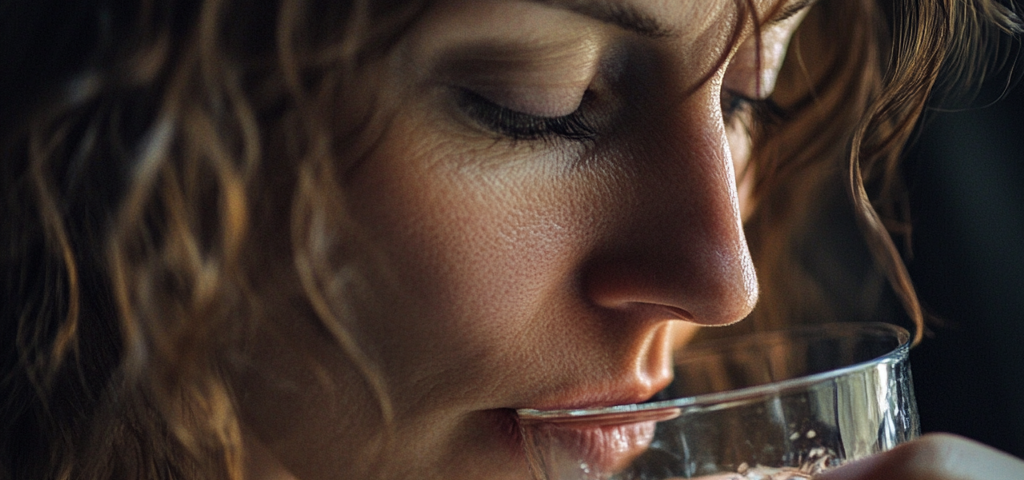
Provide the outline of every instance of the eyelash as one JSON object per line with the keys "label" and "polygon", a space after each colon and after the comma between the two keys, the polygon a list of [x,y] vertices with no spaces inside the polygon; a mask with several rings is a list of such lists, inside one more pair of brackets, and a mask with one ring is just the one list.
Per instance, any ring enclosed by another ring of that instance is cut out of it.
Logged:
{"label": "eyelash", "polygon": [[776,119],[782,117],[782,109],[770,98],[759,99],[750,97],[731,90],[723,90],[721,96],[721,108],[725,125],[729,126],[744,120],[749,118],[749,124],[742,124],[748,129],[757,125],[772,123]]}
{"label": "eyelash", "polygon": [[[468,89],[458,88],[459,103],[464,112],[485,128],[491,131],[514,141],[562,139],[579,142],[589,142],[595,140],[600,132],[582,108],[589,97],[588,91],[579,109],[567,115],[558,117],[547,117],[528,114],[499,105]],[[769,98],[761,99],[753,98],[731,90],[723,90],[721,97],[721,108],[725,125],[731,126],[738,122],[749,131],[753,126],[767,124],[782,116],[782,109]]]}
{"label": "eyelash", "polygon": [[562,139],[579,142],[591,142],[598,136],[598,129],[582,107],[590,96],[585,94],[581,107],[568,115],[557,117],[547,117],[534,115],[518,111],[499,105],[468,89],[461,88],[457,90],[459,103],[464,112],[486,129],[515,141],[526,140],[539,140]]}

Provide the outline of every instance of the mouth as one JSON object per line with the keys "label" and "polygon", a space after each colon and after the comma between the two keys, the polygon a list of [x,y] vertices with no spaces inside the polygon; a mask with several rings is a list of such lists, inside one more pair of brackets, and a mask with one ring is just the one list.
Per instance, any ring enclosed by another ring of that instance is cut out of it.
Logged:
{"label": "mouth", "polygon": [[548,472],[578,471],[601,478],[622,471],[650,447],[655,434],[656,424],[660,421],[676,417],[679,413],[678,409],[669,409],[626,415],[598,415],[594,417],[547,419],[520,418],[525,445],[532,468]]}
{"label": "mouth", "polygon": [[544,399],[530,408],[521,408],[516,411],[518,424],[521,430],[521,440],[530,464],[538,478],[549,478],[553,472],[566,478],[577,478],[581,472],[585,478],[605,478],[626,468],[639,456],[648,450],[654,438],[657,422],[678,416],[679,410],[674,408],[638,409],[628,406],[650,402],[665,385],[649,382],[631,381],[595,388],[576,388]]}
{"label": "mouth", "polygon": [[528,433],[529,440],[547,442],[549,448],[553,447],[564,451],[566,455],[558,460],[561,465],[558,470],[575,467],[596,473],[614,473],[623,469],[648,448],[653,438],[656,422],[648,421],[631,424],[600,426],[577,425],[549,426],[541,431],[548,437],[542,440]]}
{"label": "mouth", "polygon": [[557,398],[534,404],[533,406],[516,409],[521,412],[544,412],[594,410],[619,406],[648,403],[657,399],[662,390],[668,384],[654,386],[639,382],[634,385],[627,385],[619,387],[597,388],[587,391],[572,391],[566,392]]}

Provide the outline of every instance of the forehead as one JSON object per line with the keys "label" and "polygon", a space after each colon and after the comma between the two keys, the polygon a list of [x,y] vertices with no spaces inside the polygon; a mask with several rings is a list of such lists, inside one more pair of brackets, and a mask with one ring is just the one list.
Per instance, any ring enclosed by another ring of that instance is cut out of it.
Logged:
{"label": "forehead", "polygon": [[[737,22],[742,21],[748,24],[754,13],[761,23],[771,22],[771,18],[813,2],[815,0],[440,0],[434,3],[427,16],[435,26],[447,24],[432,33],[448,37],[471,37],[485,34],[495,37],[528,37],[536,31],[562,28],[570,34],[577,22],[568,17],[549,14],[557,11],[580,18],[585,17],[651,37],[660,37],[693,45],[717,43],[736,31]],[[544,13],[536,8],[541,8],[549,12]]]}
{"label": "forehead", "polygon": [[[629,41],[628,45],[639,46],[646,52],[655,54],[666,70],[666,76],[682,79],[684,83],[696,86],[710,79],[737,48],[752,29],[749,21],[755,13],[762,25],[811,0],[437,0],[408,35],[406,56],[419,70],[428,71],[455,52],[499,52],[502,57],[531,58],[535,64],[542,57],[551,61],[571,51],[589,55],[593,52],[614,50],[621,40],[633,37],[647,37],[647,42]],[[554,52],[559,55],[539,55]]]}

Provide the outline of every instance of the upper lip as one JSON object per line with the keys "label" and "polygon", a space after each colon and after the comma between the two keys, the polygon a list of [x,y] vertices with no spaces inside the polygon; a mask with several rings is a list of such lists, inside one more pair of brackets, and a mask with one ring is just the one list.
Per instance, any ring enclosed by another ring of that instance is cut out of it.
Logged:
{"label": "upper lip", "polygon": [[522,407],[538,410],[590,409],[645,402],[669,385],[672,380],[670,332],[667,323],[619,347],[602,351],[600,356],[595,352],[585,355],[570,356],[571,360],[551,373],[558,379],[551,383],[542,383],[538,392],[523,399]]}
{"label": "upper lip", "polygon": [[666,385],[654,385],[637,382],[630,385],[611,385],[595,388],[579,387],[567,392],[562,392],[550,398],[535,402],[526,408],[544,411],[604,408],[613,406],[640,403],[648,400]]}

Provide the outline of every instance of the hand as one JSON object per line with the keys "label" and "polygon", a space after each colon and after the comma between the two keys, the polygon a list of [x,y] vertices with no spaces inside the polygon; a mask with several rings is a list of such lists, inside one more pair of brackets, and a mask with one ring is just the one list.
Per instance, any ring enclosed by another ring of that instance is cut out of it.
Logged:
{"label": "hand", "polygon": [[890,451],[853,462],[815,477],[816,480],[1024,480],[1024,461],[974,441],[948,434],[930,434],[897,447]]}

